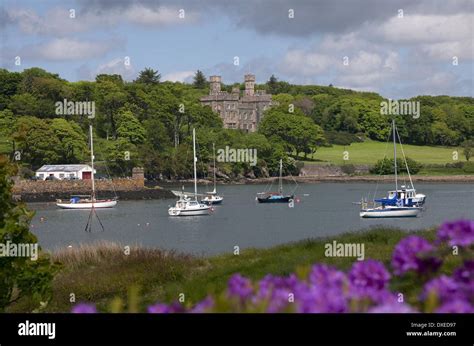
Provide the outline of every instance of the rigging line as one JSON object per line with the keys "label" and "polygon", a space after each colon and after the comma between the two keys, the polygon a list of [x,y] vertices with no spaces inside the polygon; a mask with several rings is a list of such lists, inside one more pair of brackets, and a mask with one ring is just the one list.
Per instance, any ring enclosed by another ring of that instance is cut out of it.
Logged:
{"label": "rigging line", "polygon": [[401,141],[399,133],[397,129],[396,128],[396,133],[399,141],[402,153],[404,160],[408,175],[410,182],[411,188],[415,188],[414,187],[411,176],[408,165],[406,158]]}
{"label": "rigging line", "polygon": [[107,166],[106,162],[104,162],[104,165],[107,173],[110,178],[112,187],[114,194],[115,198],[117,198],[117,195],[114,183],[113,184],[113,180]]}
{"label": "rigging line", "polygon": [[[391,131],[389,131],[388,136],[386,143],[384,155],[384,157],[382,161],[381,172],[380,170],[379,176],[379,178],[382,174],[385,161],[385,158],[387,158],[388,145],[390,140]],[[373,199],[371,200],[375,201],[376,194],[378,190],[380,179],[377,179],[376,187],[373,195]],[[370,198],[370,191],[369,193],[369,200]],[[391,126],[390,125],[390,130],[391,130]]]}

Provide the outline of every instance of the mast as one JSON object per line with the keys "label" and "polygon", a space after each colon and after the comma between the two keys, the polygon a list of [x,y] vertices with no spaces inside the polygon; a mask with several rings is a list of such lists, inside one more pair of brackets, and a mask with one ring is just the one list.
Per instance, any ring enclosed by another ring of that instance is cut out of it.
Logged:
{"label": "mast", "polygon": [[197,160],[196,153],[196,143],[195,132],[195,128],[193,128],[193,150],[194,176],[194,191],[196,201],[197,199],[197,181],[196,164]]}
{"label": "mast", "polygon": [[394,168],[395,182],[396,192],[398,189],[398,185],[397,166],[397,159],[396,140],[396,130],[395,119],[392,119],[393,136],[394,152]]}
{"label": "mast", "polygon": [[95,189],[94,170],[94,162],[93,143],[93,134],[92,125],[91,123],[89,128],[90,136],[90,142],[91,160],[91,164],[92,170],[91,174],[92,186],[92,201],[96,200],[95,199]]}
{"label": "mast", "polygon": [[281,195],[282,191],[282,159],[280,159],[280,164],[279,179],[279,192]]}
{"label": "mast", "polygon": [[214,192],[216,192],[216,164],[215,149],[215,145],[213,142],[213,151],[214,167]]}

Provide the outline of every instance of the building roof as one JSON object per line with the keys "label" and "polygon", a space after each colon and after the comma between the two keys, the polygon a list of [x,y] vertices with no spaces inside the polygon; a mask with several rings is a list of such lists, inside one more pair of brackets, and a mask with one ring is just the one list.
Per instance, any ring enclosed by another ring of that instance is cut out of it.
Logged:
{"label": "building roof", "polygon": [[37,172],[76,172],[84,169],[93,170],[91,169],[93,168],[88,165],[84,164],[68,164],[64,165],[44,165],[37,170]]}

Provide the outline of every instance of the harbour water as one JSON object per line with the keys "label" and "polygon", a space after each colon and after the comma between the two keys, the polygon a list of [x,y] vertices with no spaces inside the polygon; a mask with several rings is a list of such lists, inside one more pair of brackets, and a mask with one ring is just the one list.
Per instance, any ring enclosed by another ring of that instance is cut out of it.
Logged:
{"label": "harbour water", "polygon": [[[374,184],[360,183],[320,183],[316,184],[300,184],[296,193],[297,200],[292,208],[287,204],[258,204],[255,200],[256,193],[265,190],[265,185],[234,185],[218,186],[218,192],[225,197],[222,205],[213,207],[214,211],[211,216],[181,217],[170,217],[167,211],[169,206],[174,204],[174,200],[156,200],[122,201],[113,209],[96,210],[105,228],[103,232],[96,220],[92,233],[84,232],[90,211],[58,209],[54,203],[33,203],[28,206],[36,212],[31,228],[32,232],[36,234],[42,247],[49,250],[102,240],[112,241],[124,245],[139,245],[147,247],[155,247],[206,256],[223,253],[232,253],[236,245],[243,249],[251,247],[262,248],[304,239],[334,235],[350,231],[359,231],[378,225],[392,226],[407,230],[421,229],[438,225],[444,221],[465,218],[474,218],[474,186],[470,184],[439,183],[435,184],[416,183],[417,191],[428,195],[425,210],[418,218],[394,219],[360,219],[359,214],[359,206],[352,203],[360,201],[363,196],[372,198],[375,188]],[[393,189],[393,184],[379,184],[377,196],[383,196],[388,190]],[[285,186],[286,192],[290,192],[294,186]]]}

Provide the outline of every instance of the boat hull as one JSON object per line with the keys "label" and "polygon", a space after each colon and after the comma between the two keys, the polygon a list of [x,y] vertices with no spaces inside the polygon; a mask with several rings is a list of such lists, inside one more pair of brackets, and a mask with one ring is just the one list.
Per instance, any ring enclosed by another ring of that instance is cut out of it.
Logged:
{"label": "boat hull", "polygon": [[412,207],[414,208],[389,208],[381,209],[383,208],[365,209],[361,210],[360,215],[361,218],[394,218],[413,217],[417,217],[421,210],[421,208]]}
{"label": "boat hull", "polygon": [[173,208],[169,208],[168,212],[170,216],[196,216],[209,215],[210,208],[209,207],[196,209],[183,209],[172,207]]}
{"label": "boat hull", "polygon": [[92,209],[93,206],[95,209],[100,208],[111,208],[115,206],[116,206],[117,202],[116,200],[106,200],[104,201],[89,202],[69,203],[63,203],[59,202],[55,204],[60,208],[65,209]]}
{"label": "boat hull", "polygon": [[201,200],[201,202],[208,205],[212,205],[221,204],[223,200],[223,198],[214,198],[212,199],[205,199]]}
{"label": "boat hull", "polygon": [[257,201],[260,203],[289,203],[293,198],[293,196],[284,196],[282,197],[277,198],[265,197],[257,197]]}

